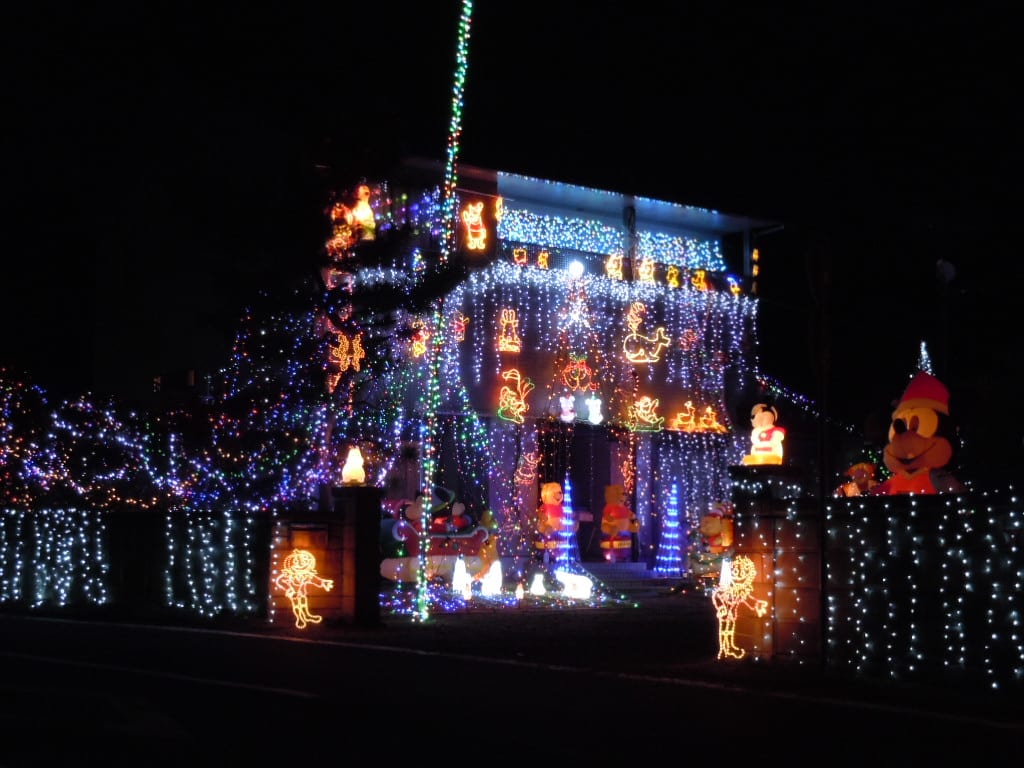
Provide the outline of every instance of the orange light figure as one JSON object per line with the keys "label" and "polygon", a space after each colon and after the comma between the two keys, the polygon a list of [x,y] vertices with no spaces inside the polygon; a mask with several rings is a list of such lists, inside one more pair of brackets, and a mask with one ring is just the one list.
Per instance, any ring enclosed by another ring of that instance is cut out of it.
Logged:
{"label": "orange light figure", "polygon": [[607,259],[605,263],[605,269],[607,277],[617,280],[623,280],[622,268],[623,264],[623,254],[612,254]]}
{"label": "orange light figure", "polygon": [[529,378],[522,378],[520,372],[516,369],[510,369],[502,372],[502,378],[508,382],[514,382],[516,388],[514,389],[507,384],[502,386],[499,392],[499,403],[497,414],[499,418],[519,424],[524,424],[524,414],[530,409],[524,398],[534,389],[534,385]]}
{"label": "orange light figure", "polygon": [[356,333],[350,338],[340,331],[337,335],[337,345],[329,348],[330,357],[332,361],[338,364],[340,372],[344,372],[350,367],[355,371],[360,371],[360,361],[366,357],[361,344],[361,333]]}
{"label": "orange light figure", "polygon": [[696,412],[694,407],[692,401],[688,400],[684,403],[684,409],[677,413],[671,424],[670,429],[680,431],[691,432],[695,430],[696,426]]}
{"label": "orange light figure", "polygon": [[735,625],[739,608],[746,607],[755,612],[758,617],[764,616],[769,604],[764,600],[752,599],[753,583],[756,573],[756,568],[752,560],[744,555],[738,555],[732,563],[724,561],[719,586],[713,591],[712,598],[719,624],[719,648],[718,659],[725,657],[741,659],[745,656],[745,650],[735,645]]}
{"label": "orange light figure", "polygon": [[296,627],[303,630],[308,623],[319,624],[323,617],[309,613],[308,602],[308,588],[311,586],[329,591],[333,588],[333,580],[321,578],[316,571],[316,560],[313,554],[307,550],[297,548],[284,558],[282,571],[275,579],[275,584],[291,601],[293,613],[296,619]]}
{"label": "orange light figure", "polygon": [[526,266],[528,262],[528,251],[524,248],[515,248],[513,251],[513,255],[514,263],[519,266]]}
{"label": "orange light figure", "polygon": [[651,283],[655,282],[655,262],[650,259],[641,259],[638,263],[638,273],[639,281]]}
{"label": "orange light figure", "polygon": [[691,279],[691,283],[697,290],[704,291],[708,291],[708,285],[706,279],[706,271],[699,269],[694,272],[693,276]]}
{"label": "orange light figure", "polygon": [[699,420],[700,431],[709,432],[725,433],[728,431],[726,427],[718,422],[717,417],[717,413],[713,407],[708,404],[705,409]]}
{"label": "orange light figure", "polygon": [[680,285],[680,272],[678,267],[672,265],[667,268],[666,277],[666,281],[669,286],[673,288],[678,288]]}
{"label": "orange light figure", "polygon": [[487,231],[482,218],[483,201],[477,201],[468,204],[464,207],[461,216],[466,237],[466,249],[470,251],[486,251]]}
{"label": "orange light figure", "polygon": [[498,340],[498,351],[503,352],[519,352],[521,348],[521,340],[518,334],[518,326],[519,322],[517,311],[513,309],[501,309],[500,322],[501,325]]}
{"label": "orange light figure", "polygon": [[542,269],[549,269],[549,252],[545,250],[539,253],[537,259],[537,266]]}

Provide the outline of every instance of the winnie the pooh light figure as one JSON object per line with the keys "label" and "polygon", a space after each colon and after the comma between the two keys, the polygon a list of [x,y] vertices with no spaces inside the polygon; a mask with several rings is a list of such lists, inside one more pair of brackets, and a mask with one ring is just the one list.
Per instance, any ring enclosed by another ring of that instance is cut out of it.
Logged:
{"label": "winnie the pooh light figure", "polygon": [[605,497],[606,503],[602,511],[601,528],[603,537],[599,547],[605,551],[605,559],[610,562],[620,562],[630,559],[632,546],[632,534],[639,530],[637,519],[625,504],[625,487],[619,484],[605,486]]}

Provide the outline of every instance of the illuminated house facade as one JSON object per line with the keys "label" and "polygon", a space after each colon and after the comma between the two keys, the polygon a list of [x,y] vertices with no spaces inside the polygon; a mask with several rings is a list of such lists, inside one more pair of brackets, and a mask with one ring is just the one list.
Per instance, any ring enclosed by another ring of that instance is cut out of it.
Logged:
{"label": "illuminated house facade", "polygon": [[[582,511],[581,550],[601,535],[587,536],[587,516],[599,521],[605,485],[623,483],[640,522],[640,556],[652,563],[660,537],[666,499],[673,493],[683,522],[697,520],[714,502],[730,498],[729,466],[738,464],[749,445],[748,403],[731,403],[731,396],[755,377],[757,301],[741,275],[751,273],[750,234],[767,223],[669,203],[498,172],[462,169],[458,189],[454,258],[465,262],[468,276],[447,293],[436,313],[405,317],[412,339],[396,340],[393,355],[409,364],[401,373],[406,422],[391,429],[391,434],[423,443],[425,420],[432,424],[428,462],[436,456],[435,484],[452,489],[474,512],[489,508],[500,523],[506,555],[528,551],[541,482],[557,482],[571,488],[573,508]],[[723,254],[723,238],[737,243],[742,269],[730,270]],[[354,280],[383,280],[378,271]]]}

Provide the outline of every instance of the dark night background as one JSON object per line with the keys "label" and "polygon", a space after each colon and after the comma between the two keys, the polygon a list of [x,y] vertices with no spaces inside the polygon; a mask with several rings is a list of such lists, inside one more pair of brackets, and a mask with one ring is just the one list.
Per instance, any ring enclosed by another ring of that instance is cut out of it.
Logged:
{"label": "dark night background", "polygon": [[[527,3],[475,4],[459,162],[778,221],[784,230],[761,241],[760,368],[858,428],[889,409],[914,369],[921,340],[927,341],[935,372],[951,389],[953,414],[1001,467],[1017,469],[1022,444],[1014,397],[1021,378],[1015,311],[1022,282],[1009,207],[1019,159],[1014,25],[1001,4],[871,3],[790,14],[755,3]],[[155,375],[184,370],[214,371],[225,363],[237,317],[256,291],[315,261],[327,231],[323,211],[329,186],[383,177],[405,155],[443,161],[450,118],[459,2],[361,6],[346,4],[266,8],[221,3],[175,9],[114,3],[13,6],[4,11],[3,288],[0,363],[61,397],[88,391],[142,397]]]}

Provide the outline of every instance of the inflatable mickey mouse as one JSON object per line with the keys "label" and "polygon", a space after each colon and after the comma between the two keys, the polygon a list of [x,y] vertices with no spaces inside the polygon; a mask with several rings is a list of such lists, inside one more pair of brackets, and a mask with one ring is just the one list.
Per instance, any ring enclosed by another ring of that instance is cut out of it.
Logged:
{"label": "inflatable mickey mouse", "polygon": [[949,393],[945,385],[932,375],[920,370],[911,380],[892,414],[888,437],[889,441],[884,451],[884,464],[893,475],[870,489],[869,495],[925,494],[964,492],[965,488],[946,468],[953,456],[955,435],[949,413]]}

